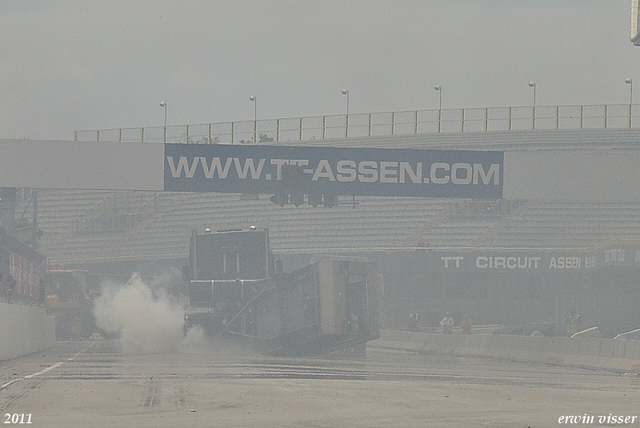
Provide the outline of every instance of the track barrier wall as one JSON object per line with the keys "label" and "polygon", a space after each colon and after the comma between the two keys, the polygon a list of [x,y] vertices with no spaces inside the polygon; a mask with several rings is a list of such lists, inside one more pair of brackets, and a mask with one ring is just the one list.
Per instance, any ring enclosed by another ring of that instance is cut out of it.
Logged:
{"label": "track barrier wall", "polygon": [[0,355],[0,361],[7,360],[32,353],[41,351],[51,347],[55,344],[55,321],[53,317],[47,316],[45,308],[41,307],[15,304],[0,303]]}
{"label": "track barrier wall", "polygon": [[596,338],[578,338],[505,335],[446,334],[383,330],[379,339],[368,343],[368,347],[401,350],[428,355],[450,355],[454,356],[488,358],[524,362],[603,369],[624,372],[640,372],[640,341]]}

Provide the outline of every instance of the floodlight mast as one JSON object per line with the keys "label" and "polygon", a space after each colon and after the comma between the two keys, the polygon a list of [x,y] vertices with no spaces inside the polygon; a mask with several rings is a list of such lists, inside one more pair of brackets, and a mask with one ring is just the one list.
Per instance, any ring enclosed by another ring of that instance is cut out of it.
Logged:
{"label": "floodlight mast", "polygon": [[639,17],[640,9],[640,0],[632,0],[631,9],[631,39],[632,43],[636,46],[640,46],[640,15]]}

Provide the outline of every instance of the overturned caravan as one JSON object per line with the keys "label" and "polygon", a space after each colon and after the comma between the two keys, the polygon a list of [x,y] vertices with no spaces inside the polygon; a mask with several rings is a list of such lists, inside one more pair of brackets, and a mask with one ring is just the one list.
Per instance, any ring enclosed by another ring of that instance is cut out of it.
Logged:
{"label": "overturned caravan", "polygon": [[379,287],[379,277],[375,271],[375,265],[365,259],[348,258],[320,260],[291,273],[283,273],[281,265],[270,252],[268,230],[254,231],[229,231],[199,234],[194,232],[191,239],[189,262],[185,269],[189,282],[189,306],[186,311],[186,330],[198,324],[211,336],[223,338],[251,346],[254,351],[276,355],[304,355],[321,354],[358,345],[379,337],[377,294]]}

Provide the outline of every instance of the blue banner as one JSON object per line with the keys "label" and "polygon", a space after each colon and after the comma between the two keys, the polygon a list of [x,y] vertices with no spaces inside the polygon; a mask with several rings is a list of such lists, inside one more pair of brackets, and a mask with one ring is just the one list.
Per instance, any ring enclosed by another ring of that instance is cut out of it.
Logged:
{"label": "blue banner", "polygon": [[488,151],[352,148],[272,146],[252,145],[218,145],[174,144],[166,143],[165,148],[164,191],[276,194],[280,193],[301,194],[358,195],[493,199],[502,199],[504,152]]}

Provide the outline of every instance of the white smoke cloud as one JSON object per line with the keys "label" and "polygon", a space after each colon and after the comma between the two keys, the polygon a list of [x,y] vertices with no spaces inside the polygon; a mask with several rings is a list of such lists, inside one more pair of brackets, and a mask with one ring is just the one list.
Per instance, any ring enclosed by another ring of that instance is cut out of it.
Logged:
{"label": "white smoke cloud", "polygon": [[211,354],[217,352],[212,341],[207,337],[205,332],[201,326],[195,325],[190,328],[185,336],[181,346],[181,352],[190,353],[206,353]]}
{"label": "white smoke cloud", "polygon": [[125,285],[109,282],[103,283],[101,296],[94,301],[94,311],[97,327],[107,333],[119,334],[123,351],[129,353],[166,353],[178,351],[184,339],[184,310],[180,305],[170,299],[164,289],[157,287],[152,290],[141,278],[139,274],[134,274]]}

